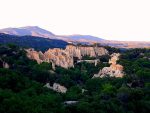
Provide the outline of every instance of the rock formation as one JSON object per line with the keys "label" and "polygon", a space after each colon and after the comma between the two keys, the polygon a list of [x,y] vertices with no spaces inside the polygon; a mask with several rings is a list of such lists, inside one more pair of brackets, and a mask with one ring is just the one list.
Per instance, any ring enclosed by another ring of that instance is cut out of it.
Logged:
{"label": "rock formation", "polygon": [[78,101],[65,101],[64,104],[68,105],[72,105],[78,103]]}
{"label": "rock formation", "polygon": [[43,60],[44,58],[43,59],[44,56],[42,52],[40,52],[42,51],[38,52],[33,49],[26,49],[27,55],[27,56],[29,59],[33,59],[37,61],[38,64],[39,62],[39,64],[43,62],[42,58]]}
{"label": "rock formation", "polygon": [[8,63],[4,62],[3,63],[3,68],[9,69],[9,67],[10,67]]}
{"label": "rock formation", "polygon": [[48,62],[52,62],[54,66],[55,65],[60,66],[65,68],[74,67],[73,56],[71,55],[66,51],[58,48],[53,48],[55,49],[50,49],[44,53],[44,57],[45,57],[44,61]]}
{"label": "rock formation", "polygon": [[77,57],[78,59],[82,59],[83,56],[88,56],[93,57],[100,56],[108,54],[108,52],[105,48],[101,47],[86,47],[78,46],[68,45],[65,50],[58,48],[50,49],[44,53],[35,51],[34,49],[29,49],[25,50],[27,51],[27,57],[31,59],[35,60],[39,63],[46,62],[51,62],[53,66],[53,69],[55,69],[55,65],[60,66],[64,68],[74,67],[74,57]]}
{"label": "rock formation", "polygon": [[100,56],[108,54],[108,51],[102,47],[91,47],[77,46],[70,45],[66,47],[65,51],[70,52],[68,53],[74,57],[78,57],[76,58],[82,59],[83,56],[88,56],[93,57]]}
{"label": "rock formation", "polygon": [[67,92],[67,88],[63,86],[59,85],[61,84],[55,83],[53,85],[53,90],[58,91],[56,92],[66,93]]}
{"label": "rock formation", "polygon": [[47,85],[43,86],[53,90],[57,92],[64,93],[65,93],[67,92],[67,88],[63,86],[59,85],[61,84],[55,83],[54,82],[53,86],[49,86],[51,85],[48,83],[45,84]]}
{"label": "rock formation", "polygon": [[8,69],[10,67],[8,63],[3,61],[2,60],[0,57],[0,68],[4,68]]}
{"label": "rock formation", "polygon": [[98,77],[103,77],[108,75],[108,76],[123,77],[124,73],[123,75],[123,66],[119,64],[117,64],[117,60],[119,60],[119,58],[120,54],[118,53],[114,53],[111,55],[111,59],[109,60],[109,64],[111,64],[110,67],[105,67],[101,70],[100,70],[98,74],[94,74],[93,78]]}

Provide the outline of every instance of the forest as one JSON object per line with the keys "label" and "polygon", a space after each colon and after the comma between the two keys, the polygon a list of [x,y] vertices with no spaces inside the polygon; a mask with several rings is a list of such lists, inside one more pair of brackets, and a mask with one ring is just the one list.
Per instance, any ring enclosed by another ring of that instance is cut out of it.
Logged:
{"label": "forest", "polygon": [[0,44],[4,44],[6,45],[11,43],[12,44],[18,45],[18,46],[26,48],[34,48],[35,50],[44,51],[48,50],[50,48],[64,48],[69,44],[65,41],[56,39],[42,38],[44,37],[31,36],[27,35],[23,36],[10,35],[8,34],[0,33]]}
{"label": "forest", "polygon": [[[130,49],[122,52],[115,48],[107,47],[110,53],[117,52],[121,52],[121,56],[118,62],[124,66],[124,70],[125,74],[123,78],[119,78],[111,77],[107,76],[102,78],[92,78],[93,74],[98,73],[98,71],[104,67],[110,65],[107,63],[102,63],[108,61],[109,56],[102,56],[99,58],[102,62],[95,66],[91,64],[84,62],[76,64],[74,68],[65,69],[60,67],[56,67],[56,70],[52,72],[52,67],[50,63],[45,63],[37,64],[37,62],[29,59],[26,57],[26,53],[23,48],[15,45],[9,44],[7,45],[0,45],[0,113],[149,113],[150,109],[150,49]],[[52,84],[56,82],[64,86],[68,89],[66,93],[59,93],[47,88],[43,86],[47,83]],[[9,64],[9,68],[4,68],[3,63],[6,62]],[[76,101],[72,104],[65,104],[66,101]]]}

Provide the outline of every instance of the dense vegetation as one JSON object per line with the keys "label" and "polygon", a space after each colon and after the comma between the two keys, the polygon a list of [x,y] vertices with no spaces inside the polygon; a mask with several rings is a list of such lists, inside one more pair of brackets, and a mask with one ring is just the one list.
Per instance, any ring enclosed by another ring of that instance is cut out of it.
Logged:
{"label": "dense vegetation", "polygon": [[50,48],[65,48],[67,44],[67,42],[61,40],[51,39],[39,37],[31,36],[19,36],[11,35],[0,33],[0,44],[9,44],[9,43],[17,45],[24,47],[35,48],[33,49],[44,51]]}
{"label": "dense vegetation", "polygon": [[[150,109],[150,61],[149,56],[150,50],[144,49],[135,49],[127,51],[122,54],[120,62],[125,68],[126,77],[120,78],[109,77],[101,78],[97,78],[91,79],[94,73],[98,73],[99,69],[109,64],[100,62],[95,68],[94,64],[89,64],[84,62],[75,65],[75,68],[71,68],[67,70],[60,67],[56,67],[55,73],[51,69],[51,64],[46,63],[38,64],[34,61],[30,60],[26,57],[26,53],[23,49],[13,45],[3,46],[5,45],[0,45],[0,113],[149,113]],[[61,84],[68,88],[68,90],[66,94],[57,93],[47,88],[43,87],[47,82],[53,83],[56,82]],[[9,69],[3,68],[3,63],[6,62],[9,64]],[[64,104],[65,101],[76,101],[76,104]],[[108,60],[108,58],[104,59],[104,55],[101,59]]]}

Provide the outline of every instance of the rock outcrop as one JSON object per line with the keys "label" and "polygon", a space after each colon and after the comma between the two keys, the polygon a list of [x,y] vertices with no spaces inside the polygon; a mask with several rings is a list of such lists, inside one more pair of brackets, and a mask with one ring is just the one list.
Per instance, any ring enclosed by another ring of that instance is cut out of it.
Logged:
{"label": "rock outcrop", "polygon": [[82,59],[83,56],[88,56],[93,57],[100,56],[108,54],[108,51],[102,47],[92,47],[78,46],[76,46],[70,45],[66,47],[65,51],[70,52],[68,53],[74,57],[78,57],[76,58]]}
{"label": "rock outcrop", "polygon": [[47,85],[43,86],[53,90],[57,92],[64,93],[65,93],[67,92],[67,88],[63,86],[59,85],[61,84],[55,83],[54,82],[53,86],[49,86],[51,85],[48,83],[45,84]]}
{"label": "rock outcrop", "polygon": [[123,75],[123,66],[119,64],[117,64],[117,60],[119,60],[120,53],[119,55],[119,53],[115,53],[111,55],[111,59],[109,60],[109,64],[111,64],[110,67],[105,67],[101,70],[100,70],[98,74],[94,74],[93,78],[98,77],[103,77],[108,75],[108,76],[123,77],[124,73]]}
{"label": "rock outcrop", "polygon": [[73,56],[71,55],[66,51],[58,48],[53,48],[55,49],[50,49],[44,53],[44,57],[45,57],[44,61],[48,62],[52,62],[53,66],[54,65],[60,66],[65,68],[74,67],[74,65]]}
{"label": "rock outcrop", "polygon": [[64,104],[69,105],[77,104],[79,102],[77,101],[65,101]]}
{"label": "rock outcrop", "polygon": [[8,69],[10,67],[8,63],[3,61],[2,60],[0,57],[0,68],[4,68]]}
{"label": "rock outcrop", "polygon": [[9,69],[9,67],[10,67],[8,63],[4,62],[3,63],[3,68]]}
{"label": "rock outcrop", "polygon": [[86,47],[78,46],[68,45],[65,50],[58,48],[50,49],[44,53],[43,54],[40,50],[40,52],[38,52],[32,49],[28,49],[26,50],[27,52],[27,57],[31,59],[35,60],[39,63],[46,62],[51,62],[53,66],[53,70],[55,67],[55,65],[60,66],[64,68],[74,67],[74,57],[77,57],[78,59],[82,59],[83,56],[88,56],[93,57],[100,56],[108,54],[108,52],[105,48],[101,47]]}
{"label": "rock outcrop", "polygon": [[33,49],[26,49],[27,55],[27,56],[29,59],[33,59],[37,61],[38,64],[39,62],[39,64],[43,62],[44,56],[45,55],[41,52],[42,51],[38,52]]}
{"label": "rock outcrop", "polygon": [[53,90],[58,91],[56,92],[66,93],[67,92],[67,88],[63,86],[59,85],[61,84],[55,83],[53,85]]}

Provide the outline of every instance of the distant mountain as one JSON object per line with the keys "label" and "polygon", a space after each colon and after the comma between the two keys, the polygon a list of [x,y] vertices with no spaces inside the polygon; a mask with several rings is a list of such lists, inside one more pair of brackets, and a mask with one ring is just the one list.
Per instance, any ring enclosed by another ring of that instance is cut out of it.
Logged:
{"label": "distant mountain", "polygon": [[99,42],[104,41],[104,39],[93,36],[89,35],[70,35],[65,37],[69,40],[81,42]]}
{"label": "distant mountain", "polygon": [[0,33],[0,44],[14,44],[24,47],[31,48],[35,48],[33,49],[44,51],[50,48],[65,48],[68,43],[62,40],[52,39],[45,38],[33,36],[19,36],[6,34]]}
{"label": "distant mountain", "polygon": [[3,33],[12,35],[23,36],[27,35],[41,37],[53,39],[59,39],[64,40],[69,42],[70,41],[85,42],[98,42],[102,40],[105,40],[97,37],[96,37],[88,35],[68,35],[64,36],[60,35],[56,35],[51,32],[41,28],[37,26],[28,26],[26,27],[14,28],[10,28],[0,29],[0,33]]}
{"label": "distant mountain", "polygon": [[26,27],[14,28],[10,28],[0,29],[0,33],[3,33],[13,35],[23,36],[27,35],[34,36],[42,37],[53,38],[53,36],[56,36],[54,34],[48,31],[37,26],[28,26]]}

